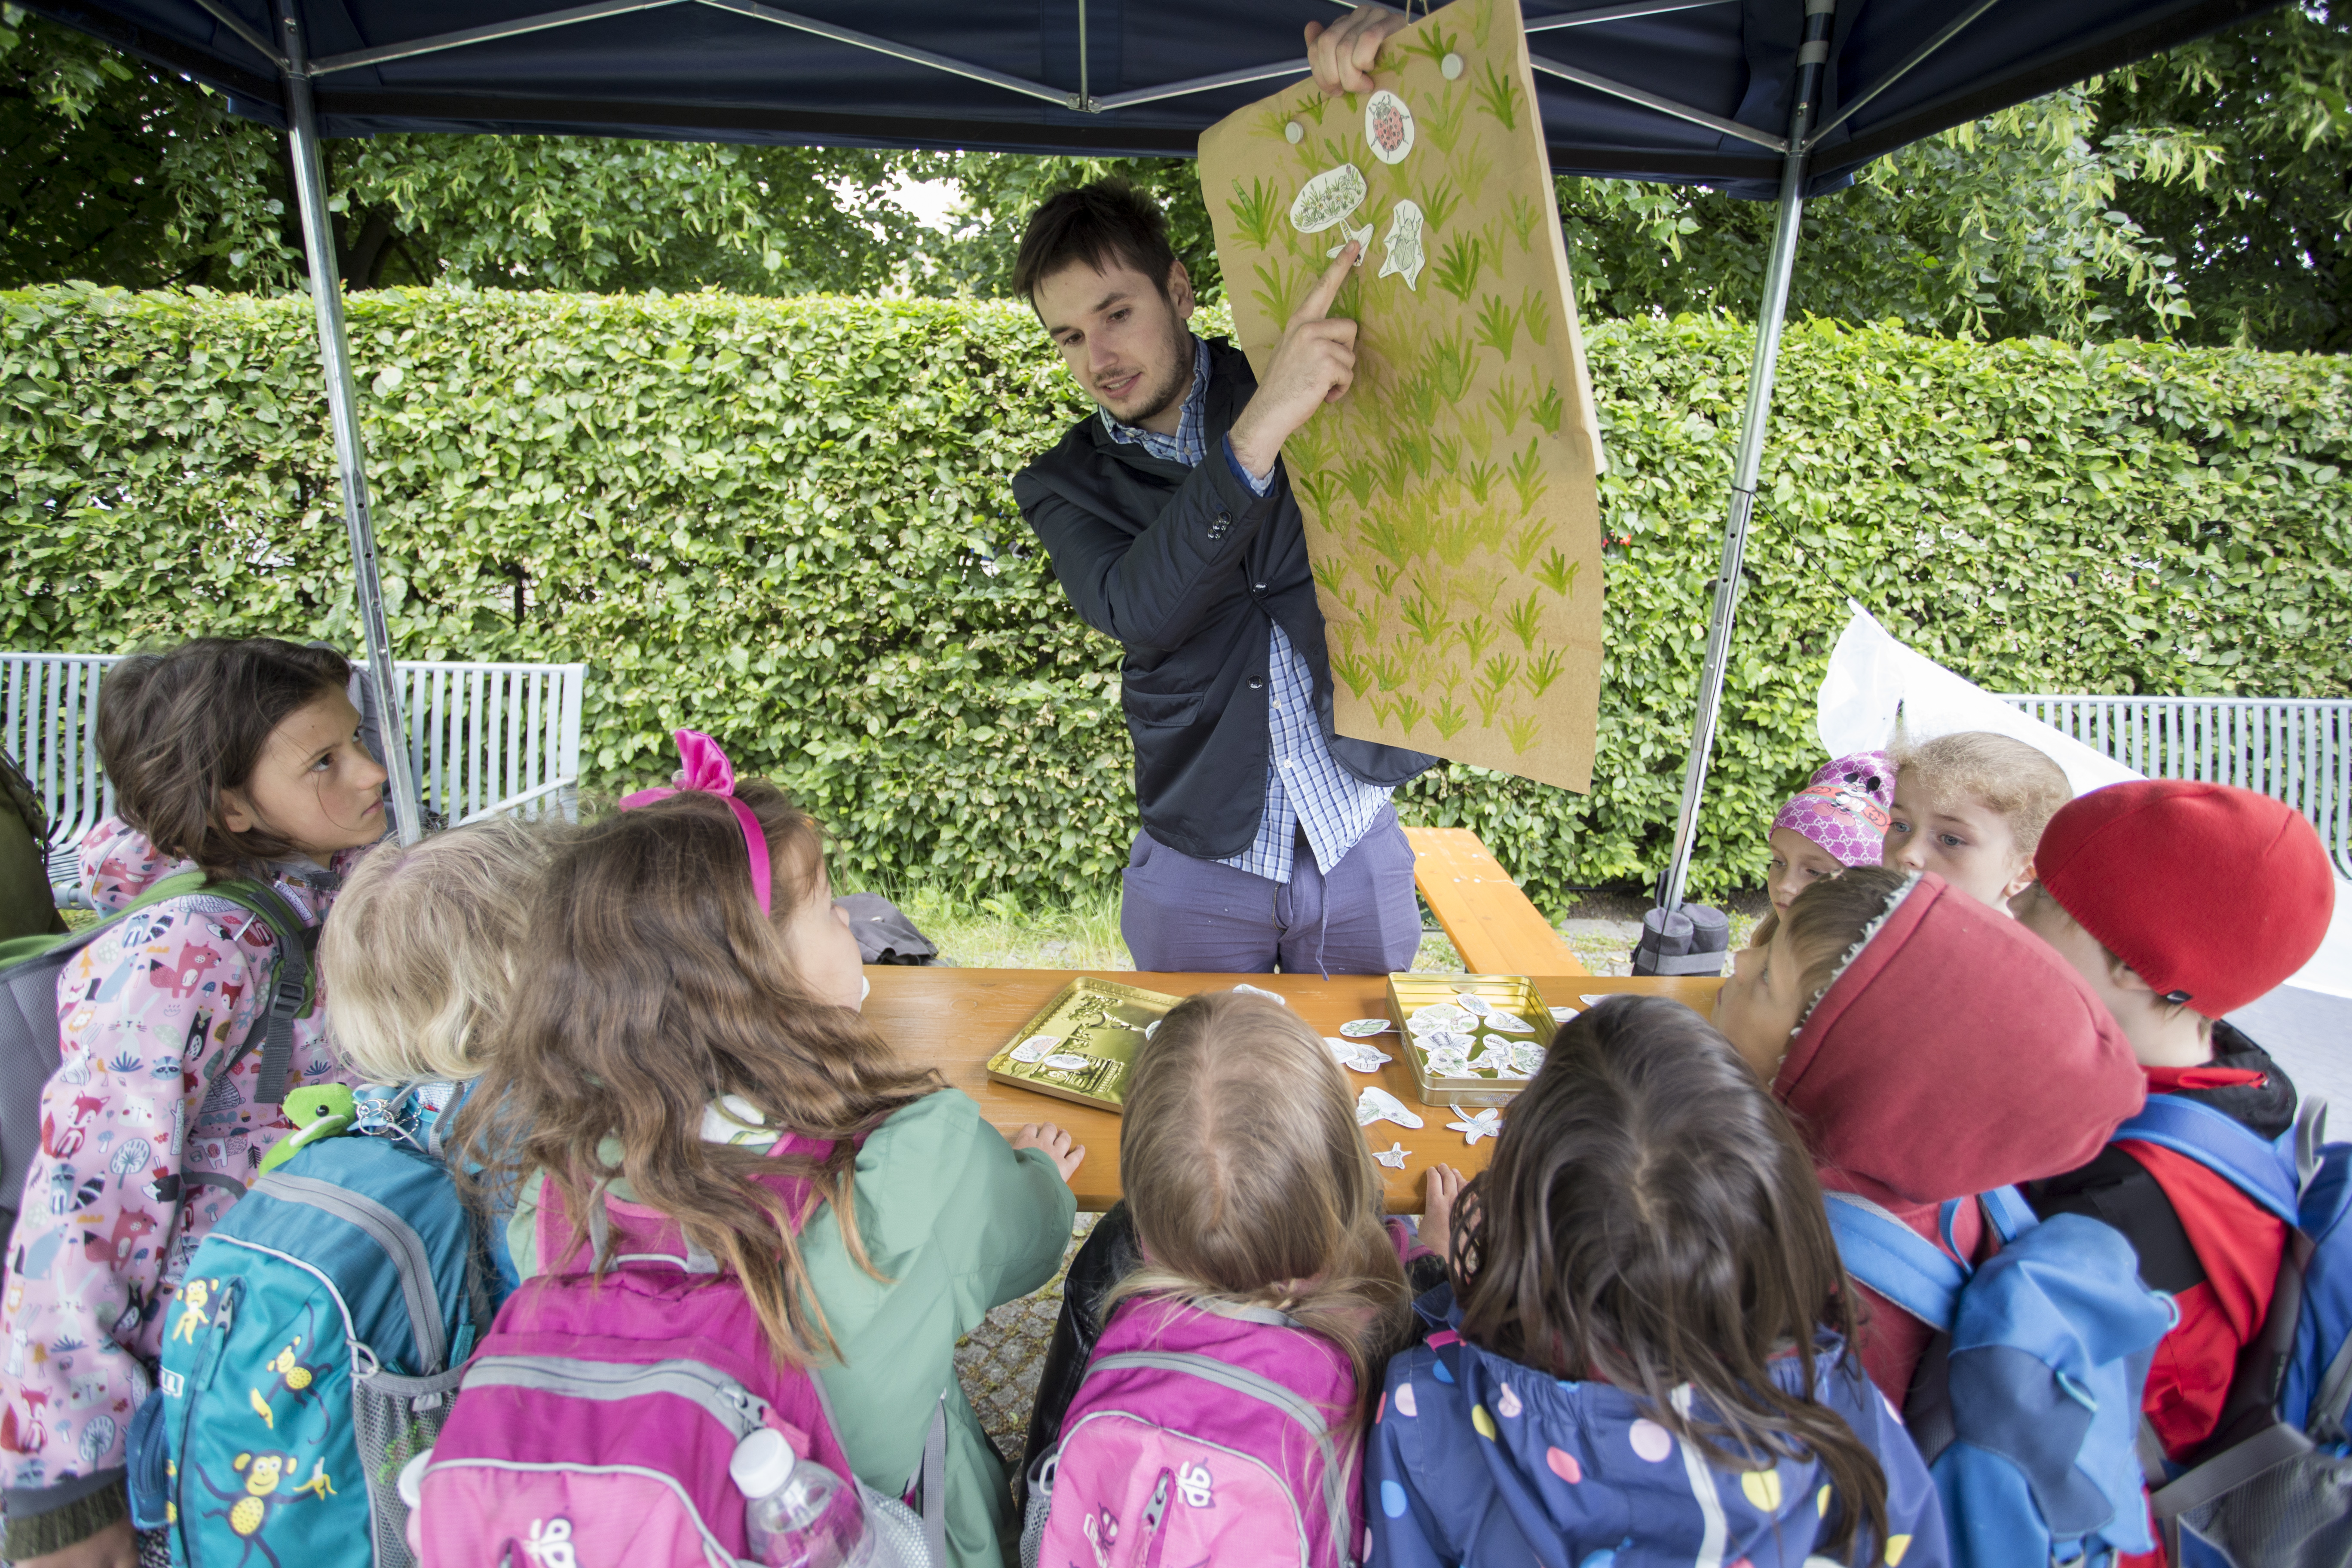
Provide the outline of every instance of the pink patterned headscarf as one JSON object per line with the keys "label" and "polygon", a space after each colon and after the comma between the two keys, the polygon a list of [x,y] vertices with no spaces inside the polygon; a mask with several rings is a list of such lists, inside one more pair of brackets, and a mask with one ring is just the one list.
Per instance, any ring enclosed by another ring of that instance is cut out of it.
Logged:
{"label": "pink patterned headscarf", "polygon": [[1773,820],[1772,829],[1790,828],[1814,842],[1847,868],[1881,864],[1884,837],[1888,826],[1897,768],[1884,751],[1872,751],[1836,759],[1816,771],[1807,787],[1784,804]]}
{"label": "pink patterned headscarf", "polygon": [[734,796],[735,776],[730,760],[713,739],[703,732],[682,729],[673,732],[683,765],[675,786],[654,787],[625,796],[617,805],[625,812],[687,791],[708,793],[725,799],[738,819],[743,832],[754,890],[763,914],[773,914],[771,906],[772,859],[764,833],[753,810]]}

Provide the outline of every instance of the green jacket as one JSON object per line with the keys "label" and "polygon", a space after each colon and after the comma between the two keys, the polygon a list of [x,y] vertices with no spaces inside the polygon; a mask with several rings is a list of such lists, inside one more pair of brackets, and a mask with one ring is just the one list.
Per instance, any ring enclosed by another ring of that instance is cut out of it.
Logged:
{"label": "green jacket", "polygon": [[[1042,1151],[1013,1151],[961,1091],[942,1089],[898,1112],[875,1131],[859,1152],[855,1185],[860,1236],[879,1281],[852,1262],[830,1207],[811,1215],[801,1238],[811,1285],[843,1360],[820,1371],[839,1425],[838,1436],[862,1480],[893,1497],[903,1490],[919,1466],[922,1443],[940,1394],[946,1393],[949,1422],[947,1497],[948,1559],[954,1568],[1000,1568],[1018,1531],[1006,1472],[961,1389],[952,1362],[955,1345],[992,1308],[1034,1290],[1052,1279],[1070,1237],[1076,1199]],[[521,1277],[537,1273],[532,1184],[508,1230]]]}

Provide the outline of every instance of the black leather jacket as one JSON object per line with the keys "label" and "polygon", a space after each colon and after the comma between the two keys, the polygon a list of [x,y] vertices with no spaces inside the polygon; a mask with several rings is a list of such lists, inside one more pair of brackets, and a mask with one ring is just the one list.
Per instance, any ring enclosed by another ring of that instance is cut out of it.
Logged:
{"label": "black leather jacket", "polygon": [[1267,684],[1270,626],[1279,623],[1309,668],[1324,731],[1339,765],[1369,784],[1398,785],[1433,764],[1432,755],[1332,735],[1332,680],[1299,511],[1280,465],[1269,494],[1258,498],[1223,456],[1225,433],[1256,388],[1247,359],[1222,340],[1213,340],[1205,426],[1208,457],[1195,468],[1154,458],[1139,444],[1118,443],[1091,414],[1013,479],[1014,495],[1080,617],[1124,645],[1123,708],[1135,749],[1136,784],[1144,826],[1156,840],[1192,857],[1218,860],[1246,850],[1263,816],[1269,740]]}

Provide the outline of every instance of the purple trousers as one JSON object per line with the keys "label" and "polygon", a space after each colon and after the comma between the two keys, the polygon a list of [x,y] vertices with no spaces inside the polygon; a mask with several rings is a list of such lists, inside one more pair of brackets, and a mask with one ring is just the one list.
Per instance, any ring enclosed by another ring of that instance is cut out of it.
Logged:
{"label": "purple trousers", "polygon": [[1413,879],[1413,853],[1391,809],[1385,810],[1336,867],[1325,871],[1301,841],[1286,884],[1182,854],[1139,832],[1124,878],[1120,927],[1139,971],[1383,974],[1411,968],[1422,931]]}

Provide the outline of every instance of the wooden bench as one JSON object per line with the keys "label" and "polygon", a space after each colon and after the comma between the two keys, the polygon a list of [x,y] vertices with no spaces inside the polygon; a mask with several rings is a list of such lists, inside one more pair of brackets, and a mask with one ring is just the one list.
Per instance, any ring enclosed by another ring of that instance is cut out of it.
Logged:
{"label": "wooden bench", "polygon": [[1526,896],[1474,831],[1465,828],[1407,826],[1404,831],[1414,850],[1416,885],[1469,973],[1527,975],[1580,975],[1589,973],[1566,941]]}

